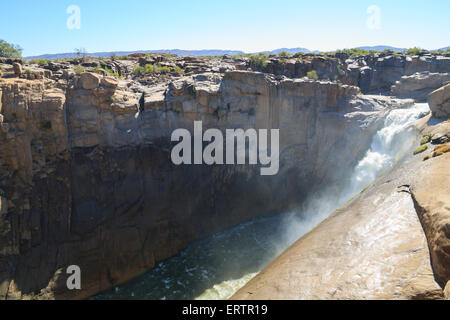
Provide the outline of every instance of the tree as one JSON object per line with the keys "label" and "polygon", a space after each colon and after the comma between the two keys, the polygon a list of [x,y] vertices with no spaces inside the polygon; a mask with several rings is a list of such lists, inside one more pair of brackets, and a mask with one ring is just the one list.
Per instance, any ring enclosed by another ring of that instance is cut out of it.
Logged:
{"label": "tree", "polygon": [[14,44],[7,43],[6,41],[0,39],[0,57],[13,58],[21,58],[22,53],[23,49],[19,46]]}
{"label": "tree", "polygon": [[85,60],[87,54],[86,49],[82,48],[76,48],[75,50],[75,54],[80,58],[83,60]]}

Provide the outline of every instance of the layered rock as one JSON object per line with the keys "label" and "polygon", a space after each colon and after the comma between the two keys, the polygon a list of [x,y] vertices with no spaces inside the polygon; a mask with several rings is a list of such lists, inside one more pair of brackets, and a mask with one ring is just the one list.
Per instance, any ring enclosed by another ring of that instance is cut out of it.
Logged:
{"label": "layered rock", "polygon": [[391,87],[391,94],[398,97],[403,97],[412,98],[419,102],[426,102],[430,93],[444,85],[445,83],[450,82],[450,73],[435,73],[423,72],[421,73],[416,73],[410,76],[404,76]]}
{"label": "layered rock", "polygon": [[429,94],[428,98],[428,102],[434,116],[438,118],[442,118],[446,119],[450,117],[450,84],[448,84],[436,90]]}
{"label": "layered rock", "polygon": [[[414,55],[415,56],[391,53],[378,53],[370,55],[351,57],[348,54],[342,53],[324,55],[308,54],[288,58],[276,57],[268,58],[265,66],[254,67],[250,62],[249,66],[254,69],[278,75],[284,75],[290,77],[305,77],[311,71],[315,71],[320,79],[337,80],[343,83],[360,87],[361,91],[365,93],[381,92],[388,93],[391,87],[404,76],[408,76],[418,73],[426,72],[433,73],[450,73],[450,57],[432,54]],[[426,80],[420,85],[427,89]]]}
{"label": "layered rock", "polygon": [[[156,262],[175,254],[195,240],[256,217],[297,206],[311,192],[323,185],[343,178],[365,152],[374,132],[380,127],[389,108],[404,106],[412,102],[387,98],[358,95],[359,88],[336,83],[286,79],[281,81],[272,76],[253,72],[206,73],[184,77],[176,81],[148,87],[131,80],[119,80],[89,73],[60,77],[44,78],[34,80],[9,77],[0,80],[1,147],[0,152],[0,297],[9,299],[30,298],[83,298],[128,280],[154,266]],[[170,136],[174,129],[185,128],[192,131],[194,120],[202,120],[204,128],[280,129],[280,172],[276,177],[260,177],[259,166],[174,166],[170,159]],[[82,291],[68,291],[66,287],[66,268],[73,264],[80,265],[82,272]]]}

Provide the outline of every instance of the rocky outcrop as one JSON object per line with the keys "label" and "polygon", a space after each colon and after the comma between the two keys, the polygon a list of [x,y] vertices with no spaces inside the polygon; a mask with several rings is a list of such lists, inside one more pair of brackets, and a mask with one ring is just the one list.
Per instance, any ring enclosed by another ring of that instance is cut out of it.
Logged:
{"label": "rocky outcrop", "polygon": [[[409,157],[397,165],[360,194],[334,213],[316,228],[299,240],[269,265],[234,296],[233,299],[442,299],[447,295],[443,290],[450,277],[449,245],[450,237],[448,230],[450,218],[448,181],[450,177],[450,153],[435,155],[432,150],[439,146],[428,146],[428,152],[412,156],[412,149]],[[450,122],[445,122],[425,130],[425,135],[446,136],[450,131]]]}
{"label": "rocky outcrop", "polygon": [[431,110],[434,116],[438,118],[442,118],[446,119],[450,117],[450,84],[448,84],[432,92],[428,97],[428,102]]}
{"label": "rocky outcrop", "polygon": [[[274,76],[244,71],[195,73],[151,86],[129,79],[110,78],[91,73],[69,74],[68,67],[62,76],[58,69],[49,77],[23,79],[8,75],[0,81],[0,200],[0,297],[9,299],[32,298],[83,298],[121,283],[154,266],[156,262],[175,254],[195,240],[251,219],[296,206],[316,188],[344,177],[363,154],[373,135],[381,125],[389,108],[407,106],[411,101],[359,95],[359,88],[331,82],[287,79],[277,80]],[[170,136],[174,129],[183,128],[193,131],[193,120],[202,120],[204,128],[280,129],[280,173],[272,177],[260,176],[259,166],[174,166],[170,160]],[[82,291],[68,291],[66,285],[66,268],[73,264],[80,265],[82,272]]]}
{"label": "rocky outcrop", "polygon": [[426,102],[430,93],[435,90],[439,88],[447,82],[450,82],[450,73],[435,73],[423,72],[408,76],[404,76],[392,86],[391,91],[391,95],[399,97],[403,97],[412,98],[419,102]]}
{"label": "rocky outcrop", "polygon": [[[251,63],[247,63],[252,69],[295,78],[307,76],[308,72],[315,71],[319,79],[336,80],[349,85],[358,86],[363,93],[388,93],[393,85],[404,76],[408,76],[418,73],[426,72],[433,73],[450,73],[450,57],[442,55],[429,53],[411,56],[390,52],[392,53],[379,53],[368,55],[351,57],[347,54],[343,53],[321,54],[302,54],[291,57],[282,57],[276,56],[267,58],[266,63],[262,66],[256,66]],[[419,85],[425,88],[432,88],[432,86],[427,87],[426,81]]]}

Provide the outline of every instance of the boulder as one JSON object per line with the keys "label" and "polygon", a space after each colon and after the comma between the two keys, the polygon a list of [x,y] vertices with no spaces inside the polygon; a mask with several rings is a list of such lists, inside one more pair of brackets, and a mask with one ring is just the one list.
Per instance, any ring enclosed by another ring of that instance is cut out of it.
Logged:
{"label": "boulder", "polygon": [[101,85],[110,88],[117,88],[118,85],[118,81],[113,77],[103,77],[101,80]]}
{"label": "boulder", "polygon": [[87,72],[81,74],[79,81],[79,86],[86,90],[90,90],[98,88],[100,84],[101,78],[101,76],[93,73]]}
{"label": "boulder", "polygon": [[17,75],[21,75],[22,73],[22,68],[21,64],[20,64],[16,62],[12,64],[14,65],[13,66],[14,74]]}
{"label": "boulder", "polygon": [[432,92],[428,97],[428,102],[431,110],[434,117],[448,119],[446,118],[450,118],[450,82],[444,86]]}

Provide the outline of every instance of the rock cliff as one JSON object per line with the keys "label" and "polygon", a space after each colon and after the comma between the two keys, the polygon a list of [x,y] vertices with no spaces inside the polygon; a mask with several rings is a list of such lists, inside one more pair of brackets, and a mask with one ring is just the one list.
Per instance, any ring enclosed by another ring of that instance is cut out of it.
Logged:
{"label": "rock cliff", "polygon": [[[87,60],[49,61],[42,65],[1,60],[0,97],[0,299],[39,299],[84,298],[124,282],[153,267],[155,263],[175,254],[195,240],[257,217],[296,207],[314,191],[347,177],[357,162],[366,152],[374,134],[382,125],[389,110],[411,105],[414,101],[383,96],[361,95],[360,90],[389,87],[408,71],[431,71],[447,67],[446,57],[388,58],[361,57],[358,61],[373,61],[379,70],[396,70],[395,76],[372,81],[366,86],[360,75],[368,70],[361,67],[350,77],[350,57],[304,57],[294,63],[309,66],[291,75],[297,76],[314,66],[323,80],[315,81],[303,78],[293,79],[278,75],[276,70],[262,70],[270,73],[256,72],[248,59],[225,57],[219,60],[202,58],[135,54],[124,60]],[[280,173],[271,177],[259,176],[259,166],[238,165],[234,166],[174,166],[170,160],[171,134],[175,129],[186,128],[192,132],[194,120],[202,120],[204,129],[280,129]],[[398,241],[422,266],[418,277],[424,281],[426,296],[440,296],[441,292],[431,279],[429,267],[422,258],[428,254],[416,221],[411,220],[415,231]],[[82,272],[82,291],[68,291],[66,285],[68,265],[80,265]],[[339,82],[325,80],[327,73],[333,78],[343,60],[347,66]],[[404,201],[405,215],[412,212],[411,201],[403,194],[396,195],[391,201]],[[400,291],[399,296],[414,296]],[[407,260],[410,254],[399,254]],[[403,64],[398,69],[398,58]],[[435,256],[442,257],[438,249]]]}
{"label": "rock cliff", "polygon": [[[112,77],[101,72],[87,72],[95,67],[84,62],[85,72],[74,72],[75,65],[70,62],[48,62],[44,67],[24,65],[20,70],[4,63],[0,89],[0,299],[39,299],[84,298],[126,281],[154,266],[156,262],[175,254],[195,240],[262,215],[272,214],[296,206],[316,188],[344,177],[366,150],[372,136],[381,125],[388,109],[410,105],[412,101],[360,95],[357,87],[326,81],[279,79],[272,75],[249,71],[232,71],[237,68],[232,64],[213,70],[216,61],[200,70],[175,77],[153,79],[129,77],[130,68],[138,62],[110,62],[122,76]],[[173,130],[180,128],[193,129],[193,120],[202,120],[204,128],[251,128],[280,128],[280,173],[273,177],[261,177],[257,166],[174,166],[170,159],[170,136]],[[78,264],[82,271],[82,291],[68,291],[66,285],[66,267]]]}

